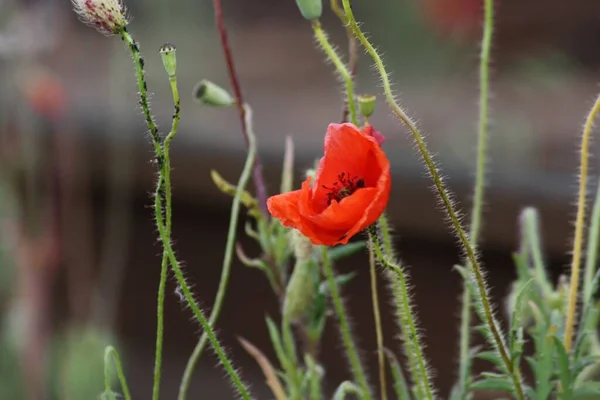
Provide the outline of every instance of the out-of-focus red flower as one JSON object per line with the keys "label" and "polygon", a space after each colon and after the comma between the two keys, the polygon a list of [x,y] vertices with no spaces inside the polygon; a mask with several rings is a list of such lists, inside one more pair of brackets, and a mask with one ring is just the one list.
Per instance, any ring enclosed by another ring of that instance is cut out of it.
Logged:
{"label": "out-of-focus red flower", "polygon": [[464,39],[477,39],[480,35],[480,31],[483,14],[483,9],[481,0],[421,0],[421,4],[428,20],[432,23],[434,27],[440,34],[458,36]]}
{"label": "out-of-focus red flower", "polygon": [[28,72],[25,76],[23,87],[25,97],[32,108],[35,112],[44,117],[50,119],[56,119],[62,117],[66,111],[67,101],[66,91],[62,83],[56,75],[44,70],[36,70]]}
{"label": "out-of-focus red flower", "polygon": [[314,244],[330,246],[347,243],[349,239],[376,221],[386,208],[391,188],[390,167],[389,161],[380,145],[385,137],[368,125],[363,131],[348,122],[343,124],[330,124],[325,137],[324,148],[324,155],[319,162],[314,181],[309,177],[303,182],[300,190],[273,196],[268,199],[267,204],[270,214],[285,226],[297,229]]}

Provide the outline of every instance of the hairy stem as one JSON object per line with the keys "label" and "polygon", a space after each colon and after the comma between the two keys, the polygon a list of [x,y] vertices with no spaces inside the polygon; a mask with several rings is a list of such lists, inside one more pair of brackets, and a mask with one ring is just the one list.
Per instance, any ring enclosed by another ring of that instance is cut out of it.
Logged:
{"label": "hairy stem", "polygon": [[[348,63],[350,75],[354,82],[358,68],[358,47],[351,28],[349,26],[343,10],[339,4],[339,0],[330,0],[330,6],[332,10],[340,20],[342,24],[345,28],[348,40],[348,53],[349,59]],[[347,122],[349,117],[350,109],[348,101],[346,100],[344,105],[344,109],[342,115],[342,122]]]}
{"label": "hairy stem", "polygon": [[[180,98],[178,89],[176,75],[169,78],[173,99],[174,111],[171,130],[165,139],[163,147],[163,155],[164,159],[163,170],[156,188],[155,196],[162,196],[164,191],[165,205],[164,215],[165,221],[165,229],[170,243],[172,228],[172,205],[171,180],[170,145],[177,132],[181,116],[180,113]],[[155,362],[153,392],[153,400],[158,400],[160,393],[160,388],[162,361],[162,353],[164,337],[164,306],[168,268],[168,254],[164,249],[163,251],[157,299],[157,326],[155,356]]]}
{"label": "hairy stem", "polygon": [[343,342],[351,367],[355,379],[362,392],[363,399],[369,400],[372,399],[371,393],[364,369],[361,363],[356,346],[352,337],[350,325],[346,313],[335,279],[334,272],[328,255],[327,246],[322,246],[322,257],[323,267],[328,283],[333,303],[339,323]]}
{"label": "hairy stem", "polygon": [[387,400],[387,396],[386,373],[385,364],[384,345],[379,302],[376,265],[374,253],[372,249],[369,249],[369,256],[372,302],[375,326],[378,357],[379,376],[380,386],[381,400]]}
{"label": "hairy stem", "polygon": [[377,232],[372,229],[369,232],[370,246],[375,258],[380,265],[387,270],[391,279],[392,283],[393,292],[399,318],[399,324],[403,334],[403,342],[405,346],[405,350],[409,363],[412,380],[419,398],[434,400],[434,390],[432,387],[428,366],[423,352],[423,348],[417,326],[417,322],[410,299],[410,293],[409,289],[408,278],[403,269],[391,261],[389,256],[384,253],[383,245],[377,236]]}
{"label": "hairy stem", "polygon": [[350,24],[356,36],[372,58],[381,78],[386,99],[390,108],[409,129],[429,173],[454,230],[464,249],[467,261],[470,265],[478,291],[478,295],[483,311],[485,322],[492,334],[494,345],[512,378],[515,392],[518,400],[522,400],[524,398],[520,375],[517,369],[513,367],[502,333],[497,322],[494,317],[482,268],[476,256],[475,247],[471,245],[467,234],[462,226],[459,215],[454,206],[449,193],[445,186],[428,149],[422,135],[413,122],[396,102],[393,95],[388,74],[384,66],[382,59],[363,33],[357,23],[352,12],[349,0],[343,0],[343,6]]}
{"label": "hairy stem", "polygon": [[346,95],[350,118],[350,120],[354,125],[358,126],[355,101],[353,79],[349,71],[329,41],[327,35],[324,31],[321,24],[318,20],[313,20],[312,25],[315,37],[321,47],[327,56],[332,62],[345,83]]}
{"label": "hairy stem", "polygon": [[[477,247],[483,211],[487,149],[489,86],[489,79],[490,59],[493,31],[494,5],[493,0],[484,0],[484,13],[483,34],[481,45],[479,72],[479,115],[477,147],[476,175],[475,179],[473,203],[471,213],[470,240],[472,246]],[[462,398],[466,397],[470,375],[471,319],[472,315],[471,306],[471,297],[467,282],[463,282],[462,295],[459,354],[459,390]]]}
{"label": "hairy stem", "polygon": [[600,94],[585,121],[581,144],[579,183],[579,190],[577,206],[577,212],[572,253],[571,270],[571,275],[569,287],[569,296],[565,326],[564,343],[564,347],[568,352],[571,348],[575,324],[577,300],[579,292],[580,270],[583,244],[583,240],[587,187],[589,156],[589,145],[593,124],[600,109]]}
{"label": "hairy stem", "polygon": [[[222,6],[221,0],[213,0],[214,13],[217,26],[229,76],[236,100],[242,131],[247,147],[250,147],[250,136],[246,123],[247,119],[245,115],[246,108],[234,62],[223,17]],[[262,170],[262,165],[260,160],[257,155],[254,162],[253,180],[255,185],[260,209],[265,219],[269,220],[269,214],[266,207],[267,193],[266,187]]]}
{"label": "hairy stem", "polygon": [[110,367],[111,363],[111,358],[113,359],[117,372],[118,379],[119,379],[125,400],[131,400],[131,396],[118,352],[113,346],[108,346],[105,348],[104,361],[104,366],[105,370],[104,374],[105,380],[105,393],[112,393],[111,382],[111,371]]}
{"label": "hairy stem", "polygon": [[[210,325],[213,327],[221,312],[230,277],[232,262],[236,239],[236,232],[240,210],[241,198],[250,179],[252,169],[256,156],[256,144],[254,139],[249,144],[246,160],[240,177],[237,185],[231,208],[229,225],[220,281],[219,285],[209,320]],[[193,372],[199,360],[206,345],[208,337],[206,333],[203,333],[188,361],[180,385],[178,399],[183,400],[186,398]],[[245,124],[248,128],[249,136],[255,137],[252,126],[252,113],[249,107],[246,105],[244,115],[246,119]]]}

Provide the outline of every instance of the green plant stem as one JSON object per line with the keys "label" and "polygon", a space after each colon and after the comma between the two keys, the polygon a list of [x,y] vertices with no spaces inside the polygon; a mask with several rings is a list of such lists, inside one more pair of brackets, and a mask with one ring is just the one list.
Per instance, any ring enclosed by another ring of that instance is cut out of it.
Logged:
{"label": "green plant stem", "polygon": [[341,59],[337,54],[335,50],[329,41],[327,35],[324,31],[321,24],[318,20],[313,20],[312,25],[315,37],[321,47],[327,56],[332,62],[345,83],[348,108],[351,122],[358,127],[358,125],[354,95],[354,89],[353,78],[350,72]]}
{"label": "green plant stem", "polygon": [[371,282],[371,290],[372,302],[375,326],[378,357],[379,376],[380,386],[381,400],[387,400],[387,392],[386,377],[385,360],[383,336],[381,322],[381,316],[379,302],[376,264],[374,254],[372,249],[369,249],[370,278]]}
{"label": "green plant stem", "polygon": [[592,294],[593,280],[596,270],[600,241],[600,181],[599,181],[593,208],[588,235],[587,246],[586,260],[583,283],[584,285],[583,293],[584,297],[583,302],[584,303],[583,308],[585,309],[593,299],[594,292]]}
{"label": "green plant stem", "polygon": [[138,43],[135,41],[125,28],[123,28],[120,33],[123,40],[127,45],[130,50],[134,63],[136,72],[137,84],[140,98],[139,103],[141,107],[154,149],[157,163],[159,164],[159,168],[162,168],[163,160],[160,135],[151,113],[148,98],[147,84],[145,78],[144,61],[141,55]]}
{"label": "green plant stem", "polygon": [[585,215],[589,157],[589,145],[593,124],[600,109],[600,94],[585,121],[581,144],[578,203],[573,245],[571,267],[571,275],[569,287],[569,296],[565,326],[564,343],[565,350],[569,352],[572,345],[573,334],[575,326],[577,300],[579,292],[580,271],[582,252]]}
{"label": "green plant stem", "polygon": [[[163,151],[164,162],[163,166],[163,170],[156,188],[155,196],[162,196],[161,191],[164,191],[165,203],[164,217],[165,219],[165,229],[170,242],[172,230],[172,209],[171,176],[170,149],[171,143],[178,130],[179,122],[181,117],[180,112],[180,98],[178,89],[176,75],[169,78],[173,99],[174,111],[171,130],[164,140]],[[162,353],[164,337],[164,306],[168,268],[168,253],[163,249],[159,286],[157,297],[157,327],[155,353],[155,364],[153,386],[153,400],[158,400],[160,393],[160,386],[162,367]]]}
{"label": "green plant stem", "polygon": [[[348,67],[351,77],[354,81],[357,73],[358,61],[358,47],[351,28],[349,27],[347,19],[342,8],[340,7],[339,0],[330,0],[330,8],[340,20],[346,31],[348,42]],[[342,122],[347,122],[350,110],[348,101],[346,100],[342,116]]]}
{"label": "green plant stem", "polygon": [[165,226],[161,217],[162,203],[161,195],[155,198],[155,216],[156,222],[162,243],[166,252],[167,252],[170,264],[187,304],[191,309],[194,315],[207,335],[210,342],[216,354],[228,375],[241,396],[245,400],[251,400],[250,392],[246,386],[242,381],[238,373],[233,366],[219,342],[212,328],[204,314],[195,301],[178,262],[176,258],[170,242],[168,241],[168,237]]}
{"label": "green plant stem", "polygon": [[385,255],[383,246],[378,237],[376,232],[369,230],[369,238],[371,246],[375,259],[387,270],[392,281],[393,292],[398,314],[400,318],[399,323],[403,333],[403,341],[408,359],[413,383],[417,388],[418,398],[434,400],[434,391],[432,387],[426,360],[423,351],[417,326],[416,318],[413,313],[413,308],[411,304],[410,297],[408,278],[402,268],[392,262],[389,257]]}
{"label": "green plant stem", "polygon": [[343,6],[347,17],[355,35],[365,48],[373,60],[381,78],[386,99],[390,108],[408,128],[427,167],[453,228],[465,251],[466,258],[471,267],[478,290],[478,295],[483,311],[485,322],[492,334],[494,345],[512,378],[516,396],[518,400],[524,399],[520,375],[517,368],[513,367],[508,350],[504,341],[502,333],[494,316],[481,266],[477,259],[475,247],[471,245],[467,234],[461,224],[459,214],[455,209],[453,203],[421,134],[414,123],[396,102],[392,92],[388,74],[380,56],[364,35],[357,23],[352,12],[349,0],[343,0]]}
{"label": "green plant stem", "polygon": [[[471,214],[470,239],[472,247],[477,247],[483,211],[487,149],[489,86],[490,57],[493,32],[494,7],[493,0],[484,0],[484,18],[479,67],[479,115],[477,147],[476,175],[475,180],[473,202]],[[463,282],[462,295],[459,352],[459,391],[462,398],[466,398],[468,385],[471,374],[470,370],[471,324],[472,313],[471,308],[471,294],[466,282]]]}
{"label": "green plant stem", "polygon": [[539,216],[537,210],[533,208],[528,208],[523,211],[523,220],[526,243],[529,247],[534,270],[534,278],[544,296],[550,296],[553,290],[546,271],[542,255],[542,250],[540,240]]}
{"label": "green plant stem", "polygon": [[[252,113],[250,108],[246,104],[244,113],[245,119],[245,131],[254,138],[249,142],[247,155],[245,163],[237,185],[231,208],[227,239],[220,280],[215,299],[209,319],[210,326],[214,326],[221,312],[230,277],[233,255],[235,249],[236,233],[239,218],[241,199],[247,185],[251,177],[253,166],[255,165],[256,153],[256,143],[252,123]],[[208,337],[205,331],[202,335],[195,347],[188,361],[180,384],[178,398],[180,400],[185,400],[191,381],[192,375],[206,345]]]}
{"label": "green plant stem", "polygon": [[107,346],[105,349],[104,360],[105,374],[105,393],[112,393],[111,382],[111,369],[110,371],[111,357],[112,357],[117,371],[117,375],[119,379],[125,400],[131,400],[131,396],[125,376],[120,359],[119,355],[116,349],[112,346]]}
{"label": "green plant stem", "polygon": [[352,337],[350,325],[346,313],[335,279],[334,272],[328,255],[327,246],[322,246],[322,255],[323,269],[327,279],[333,303],[338,319],[343,342],[352,370],[354,377],[362,391],[363,399],[368,400],[372,399],[371,393],[366,376],[357,351],[357,348]]}

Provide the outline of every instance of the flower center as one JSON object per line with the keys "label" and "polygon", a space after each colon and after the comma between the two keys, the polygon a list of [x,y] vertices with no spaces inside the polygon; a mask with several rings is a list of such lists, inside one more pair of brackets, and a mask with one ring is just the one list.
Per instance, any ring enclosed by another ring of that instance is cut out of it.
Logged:
{"label": "flower center", "polygon": [[357,190],[366,186],[363,179],[356,176],[352,176],[348,173],[341,172],[338,176],[338,180],[334,181],[331,187],[324,185],[321,186],[328,191],[327,196],[327,205],[330,205],[333,200],[340,202],[342,199],[351,195]]}

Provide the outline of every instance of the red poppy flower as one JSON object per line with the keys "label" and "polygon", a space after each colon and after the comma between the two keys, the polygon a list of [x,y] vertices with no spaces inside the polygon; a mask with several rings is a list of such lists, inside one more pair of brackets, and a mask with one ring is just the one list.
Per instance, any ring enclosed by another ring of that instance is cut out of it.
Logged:
{"label": "red poppy flower", "polygon": [[391,188],[390,167],[389,161],[380,146],[385,137],[368,125],[361,131],[351,123],[330,124],[325,137],[324,154],[319,163],[313,183],[310,177],[302,183],[302,189],[273,196],[268,199],[267,204],[270,214],[285,226],[297,229],[314,244],[327,245],[345,244],[352,237],[376,221],[386,208]]}

